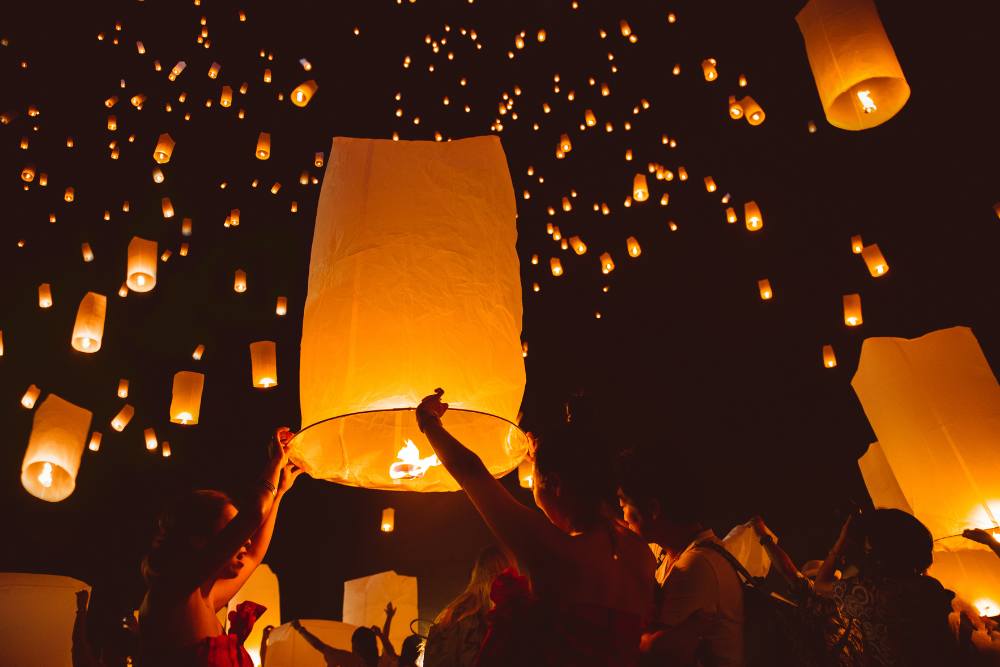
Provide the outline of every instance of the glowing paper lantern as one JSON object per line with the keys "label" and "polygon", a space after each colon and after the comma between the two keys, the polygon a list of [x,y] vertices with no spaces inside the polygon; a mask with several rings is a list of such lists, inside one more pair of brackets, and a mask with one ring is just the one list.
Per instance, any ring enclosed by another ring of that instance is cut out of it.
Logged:
{"label": "glowing paper lantern", "polygon": [[201,373],[186,371],[179,371],[174,375],[172,391],[172,398],[169,410],[171,422],[186,425],[197,425],[199,420],[200,408],[205,376]]}
{"label": "glowing paper lantern", "polygon": [[51,502],[58,502],[68,497],[75,488],[75,482],[92,417],[92,413],[61,398],[52,393],[41,403],[34,416],[31,433],[21,468],[21,483],[32,496]]}
{"label": "glowing paper lantern", "polygon": [[757,126],[764,122],[766,115],[760,105],[749,95],[739,101],[739,105],[743,112],[743,114],[749,124],[753,126]]}
{"label": "glowing paper lantern", "polygon": [[561,134],[559,145],[559,150],[565,153],[569,153],[572,149],[572,144],[568,134]]}
{"label": "glowing paper lantern", "polygon": [[[492,475],[501,476],[516,467],[527,447],[526,437],[514,424],[524,390],[524,366],[520,338],[522,305],[516,238],[514,193],[501,145],[497,137],[480,137],[448,142],[416,142],[335,138],[318,206],[304,316],[300,363],[302,424],[308,425],[293,440],[292,459],[313,476],[351,485],[394,490],[432,491],[457,490],[458,485],[432,455],[412,416],[414,407],[435,387],[445,387],[451,408],[446,419],[449,429],[479,455]],[[413,267],[432,267],[440,279],[427,283]],[[552,261],[554,273],[562,272],[560,263]]]}
{"label": "glowing paper lantern", "polygon": [[717,190],[717,185],[715,184],[714,179],[710,176],[705,176],[704,179],[705,187],[707,192],[712,193]]}
{"label": "glowing paper lantern", "polygon": [[31,384],[22,397],[20,402],[24,408],[31,409],[34,407],[37,400],[40,395],[41,391],[35,384]]}
{"label": "glowing paper lantern", "polygon": [[198,344],[192,354],[192,358],[195,360],[200,360],[204,353],[206,347],[202,344]]}
{"label": "glowing paper lantern", "polygon": [[646,201],[649,196],[647,181],[645,175],[640,173],[635,175],[633,181],[633,196],[634,200],[639,202]]}
{"label": "glowing paper lantern", "polygon": [[168,133],[162,133],[159,137],[153,153],[154,161],[160,164],[166,163],[170,161],[175,143]]}
{"label": "glowing paper lantern", "polygon": [[851,327],[858,326],[863,323],[861,304],[861,299],[858,293],[843,295],[843,299],[844,321],[846,325]]}
{"label": "glowing paper lantern", "polygon": [[836,127],[848,130],[862,130],[877,126],[894,116],[908,101],[910,90],[872,0],[810,0],[796,16],[805,44],[808,59],[827,120]]}
{"label": "glowing paper lantern", "polygon": [[754,200],[744,203],[744,215],[746,228],[751,231],[759,231],[763,226],[763,221],[761,212],[759,207]]}
{"label": "glowing paper lantern", "polygon": [[773,298],[773,292],[770,283],[768,279],[759,279],[758,282],[759,293],[762,300],[769,300]]}
{"label": "glowing paper lantern", "polygon": [[102,433],[97,431],[93,431],[91,435],[88,445],[88,450],[95,452],[99,451],[102,439]]}
{"label": "glowing paper lantern", "polygon": [[272,341],[258,341],[250,344],[252,383],[254,387],[267,389],[277,385],[276,343]]}
{"label": "glowing paper lantern", "polygon": [[133,237],[128,245],[126,284],[131,291],[142,292],[152,291],[156,284],[157,258],[157,242],[137,237]]}
{"label": "glowing paper lantern", "polygon": [[163,197],[161,201],[162,213],[164,218],[167,219],[174,217],[175,213],[172,203],[169,197]]}
{"label": "glowing paper lantern", "polygon": [[161,453],[163,458],[168,458],[171,456],[172,452],[170,444],[168,441],[164,441],[161,445]]}
{"label": "glowing paper lantern", "polygon": [[94,353],[100,350],[102,341],[105,319],[107,300],[106,296],[89,291],[84,297],[79,305],[71,341],[72,347],[79,351],[87,353]]}
{"label": "glowing paper lantern", "polygon": [[230,86],[224,85],[222,88],[220,96],[220,106],[225,107],[230,107],[232,103],[232,90]]}
{"label": "glowing paper lantern", "polygon": [[382,532],[389,533],[394,531],[394,508],[389,507],[382,510],[380,528]]}
{"label": "glowing paper lantern", "polygon": [[879,440],[859,462],[869,491],[876,504],[910,511],[927,526],[935,540],[934,564],[928,572],[968,601],[978,605],[1000,601],[1000,562],[987,548],[957,536],[970,527],[996,532],[1000,527],[1000,463],[995,442],[1000,429],[1000,388],[971,329],[957,326],[910,340],[895,338],[869,338],[863,344],[858,369],[851,383]]}
{"label": "glowing paper lantern", "polygon": [[255,155],[258,159],[263,160],[269,159],[271,142],[269,133],[264,132],[260,132],[257,143]]}
{"label": "glowing paper lantern", "polygon": [[861,235],[856,235],[851,237],[851,249],[854,254],[861,254],[864,246]]}
{"label": "glowing paper lantern", "polygon": [[218,75],[221,68],[220,64],[216,62],[213,62],[210,67],[208,74],[209,78],[215,79]]}
{"label": "glowing paper lantern", "polygon": [[610,253],[606,252],[600,256],[600,260],[602,273],[607,274],[614,270],[615,266]]}
{"label": "glowing paper lantern", "polygon": [[143,431],[146,448],[147,450],[151,451],[156,449],[158,445],[158,441],[154,429],[148,428]]}
{"label": "glowing paper lantern", "polygon": [[129,380],[122,378],[119,382],[117,390],[117,396],[124,399],[128,397],[129,389]]}
{"label": "glowing paper lantern", "polygon": [[[257,566],[246,582],[230,600],[227,607],[223,612],[227,615],[234,610],[244,601],[253,601],[267,608],[258,619],[243,645],[252,658],[256,658],[255,665],[260,665],[260,652],[264,628],[269,625],[277,628],[281,622],[281,601],[279,581],[277,576],[265,562]],[[288,665],[288,667],[303,667],[315,664],[305,660],[307,650],[311,653],[308,657],[318,657],[320,664],[325,666],[323,655],[310,648],[301,650],[285,661],[280,660],[280,654],[275,656],[271,649],[273,640],[269,642],[268,656],[267,665]],[[301,633],[293,631],[301,640]],[[348,641],[347,650],[351,647]]]}
{"label": "glowing paper lantern", "polygon": [[276,302],[276,315],[281,316],[286,315],[287,311],[287,297],[279,296]]}
{"label": "glowing paper lantern", "polygon": [[823,345],[822,351],[823,365],[827,368],[834,368],[837,364],[836,357],[832,345]]}
{"label": "glowing paper lantern", "polygon": [[634,236],[629,236],[626,240],[627,251],[630,257],[634,258],[639,256],[641,253],[641,248],[638,241]]}
{"label": "glowing paper lantern", "polygon": [[90,244],[85,242],[81,245],[81,249],[83,261],[88,263],[94,260],[94,254]]}
{"label": "glowing paper lantern", "polygon": [[[344,591],[342,617],[346,623],[369,627],[383,623],[385,616],[384,610],[388,601],[392,601],[400,619],[418,619],[418,581],[416,577],[398,575],[393,570],[355,579],[344,581]],[[406,623],[397,623],[391,629],[389,639],[394,646],[400,646],[410,631]]]}
{"label": "glowing paper lantern", "polygon": [[50,284],[46,283],[42,283],[38,289],[38,302],[40,308],[50,308],[53,304],[52,292]]}
{"label": "glowing paper lantern", "polygon": [[559,258],[553,256],[550,260],[550,268],[553,276],[562,276],[564,271]]}
{"label": "glowing paper lantern", "polygon": [[246,273],[243,270],[239,269],[235,271],[234,278],[234,285],[233,289],[238,293],[242,293],[246,291],[247,287]]}
{"label": "glowing paper lantern", "polygon": [[291,100],[294,105],[300,107],[304,107],[307,105],[318,88],[318,85],[315,80],[308,80],[296,87],[291,94]]}
{"label": "glowing paper lantern", "polygon": [[586,245],[579,236],[574,236],[569,238],[569,245],[577,255],[582,255],[586,253],[587,247]]}
{"label": "glowing paper lantern", "polygon": [[737,120],[743,117],[744,113],[743,108],[739,102],[737,102],[734,96],[729,96],[728,101],[729,114],[732,119]]}
{"label": "glowing paper lantern", "polygon": [[130,404],[125,404],[112,420],[111,425],[115,430],[121,432],[127,425],[133,416],[134,414],[134,409]]}
{"label": "glowing paper lantern", "polygon": [[717,62],[715,58],[710,58],[702,61],[701,65],[703,72],[704,79],[709,82],[715,81],[718,77],[718,73],[716,67]]}
{"label": "glowing paper lantern", "polygon": [[518,479],[520,487],[529,489],[533,487],[534,466],[531,460],[526,457],[518,466]]}
{"label": "glowing paper lantern", "polygon": [[889,270],[889,266],[881,253],[877,244],[871,244],[862,248],[862,257],[872,277],[880,277],[886,274]]}
{"label": "glowing paper lantern", "polygon": [[728,224],[732,224],[736,223],[738,219],[736,214],[734,208],[728,206],[725,210],[726,220]]}

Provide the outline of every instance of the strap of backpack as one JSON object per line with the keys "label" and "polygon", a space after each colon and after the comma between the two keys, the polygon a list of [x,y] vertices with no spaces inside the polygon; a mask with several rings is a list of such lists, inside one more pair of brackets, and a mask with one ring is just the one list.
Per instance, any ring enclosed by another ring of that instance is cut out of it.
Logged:
{"label": "strap of backpack", "polygon": [[710,540],[705,540],[696,544],[696,547],[703,547],[708,548],[722,555],[735,570],[745,585],[758,589],[762,589],[763,579],[754,576],[722,545]]}

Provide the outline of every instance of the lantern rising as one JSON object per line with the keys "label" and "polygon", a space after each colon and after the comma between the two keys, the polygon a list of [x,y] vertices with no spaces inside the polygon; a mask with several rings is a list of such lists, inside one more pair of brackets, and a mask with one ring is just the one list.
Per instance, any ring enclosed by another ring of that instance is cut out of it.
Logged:
{"label": "lantern rising", "polygon": [[861,255],[872,277],[880,277],[888,273],[889,267],[877,244],[873,244],[862,247]]}
{"label": "lantern rising", "polygon": [[164,133],[159,136],[153,155],[154,161],[160,164],[168,163],[171,158],[175,143],[168,133]]}
{"label": "lantern rising", "polygon": [[863,321],[862,316],[861,298],[858,293],[843,295],[843,300],[844,321],[847,326],[853,327],[861,325]]}
{"label": "lantern rising", "polygon": [[300,107],[304,107],[307,105],[318,88],[318,85],[315,80],[308,80],[296,87],[291,94],[291,100],[294,105]]}
{"label": "lantern rising", "polygon": [[447,390],[451,407],[446,418],[449,429],[478,455],[492,474],[499,477],[516,467],[527,449],[527,439],[514,423],[523,393],[525,376],[520,338],[522,306],[516,240],[514,193],[502,148],[497,137],[479,137],[451,142],[417,142],[336,138],[333,142],[318,207],[304,315],[300,365],[302,422],[306,426],[292,441],[292,459],[313,476],[349,485],[391,490],[430,491],[458,490],[458,484],[437,461],[417,428],[413,410],[423,397],[439,385]]}
{"label": "lantern rising", "polygon": [[32,383],[23,395],[20,402],[21,402],[22,406],[30,410],[34,407],[37,400],[41,393],[41,389]]}
{"label": "lantern rising", "polygon": [[115,430],[120,432],[124,430],[134,414],[134,409],[130,404],[125,404],[112,420],[111,425]]}
{"label": "lantern rising", "polygon": [[910,90],[875,6],[872,0],[810,0],[795,17],[804,40],[808,59],[827,120],[836,127],[848,130],[862,130],[880,125],[895,115],[908,101]]}
{"label": "lantern rising", "polygon": [[267,389],[277,385],[276,345],[274,341],[258,341],[250,344],[252,383],[254,387]]}
{"label": "lantern rising", "polygon": [[642,202],[647,200],[649,196],[649,193],[646,176],[640,173],[635,175],[633,181],[633,199],[638,202]]}
{"label": "lantern rising", "polygon": [[824,345],[822,349],[823,364],[825,368],[834,368],[837,364],[835,353],[832,345]]}
{"label": "lantern rising", "polygon": [[21,483],[32,496],[51,502],[59,502],[72,494],[91,423],[92,413],[51,393],[41,404],[34,416],[31,433],[21,468]]}
{"label": "lantern rising", "polygon": [[751,231],[759,231],[763,226],[763,221],[761,212],[759,207],[754,200],[744,203],[744,215],[746,228]]}
{"label": "lantern rising", "polygon": [[186,425],[197,425],[200,414],[200,408],[205,376],[201,373],[186,371],[181,371],[176,373],[173,380],[172,397],[169,412],[171,422]]}
{"label": "lantern rising", "polygon": [[157,242],[137,237],[133,237],[128,246],[126,286],[133,291],[140,292],[147,292],[152,290],[156,284],[157,256]]}
{"label": "lantern rising", "polygon": [[107,300],[106,296],[89,291],[84,297],[79,305],[71,341],[72,347],[81,352],[94,353],[100,350],[102,341],[105,319]]}
{"label": "lantern rising", "polygon": [[389,507],[383,509],[381,517],[380,530],[385,533],[389,533],[394,531],[394,508]]}
{"label": "lantern rising", "polygon": [[260,132],[257,143],[255,154],[258,159],[263,160],[269,159],[270,155],[270,149],[271,143],[270,134],[266,132]]}
{"label": "lantern rising", "polygon": [[911,512],[925,524],[935,539],[934,561],[929,573],[962,598],[981,607],[988,601],[1000,601],[1000,563],[988,548],[960,537],[964,529],[979,528],[995,534],[1000,528],[1000,459],[997,455],[997,435],[1000,431],[1000,388],[972,331],[964,326],[936,331],[912,340],[893,338],[868,338],[864,343],[853,387],[879,440],[859,462],[868,488],[876,505],[894,507]]}

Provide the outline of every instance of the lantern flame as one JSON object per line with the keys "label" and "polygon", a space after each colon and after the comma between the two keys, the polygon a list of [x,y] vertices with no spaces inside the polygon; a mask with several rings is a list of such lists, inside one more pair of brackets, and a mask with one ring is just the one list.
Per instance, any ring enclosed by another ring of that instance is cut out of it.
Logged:
{"label": "lantern flame", "polygon": [[404,445],[397,453],[397,460],[390,465],[389,477],[394,480],[405,479],[418,479],[424,477],[430,467],[441,465],[437,455],[433,453],[430,457],[421,458],[419,449],[411,439],[406,439]]}
{"label": "lantern flame", "polygon": [[38,480],[41,485],[46,488],[50,488],[53,483],[53,467],[51,463],[45,462],[42,470],[38,477]]}
{"label": "lantern flame", "polygon": [[857,90],[857,96],[862,106],[863,112],[867,114],[877,110],[877,106],[871,98],[871,90]]}
{"label": "lantern flame", "polygon": [[176,420],[183,424],[188,424],[193,418],[190,412],[182,412],[176,415]]}
{"label": "lantern flame", "polygon": [[980,615],[984,617],[992,617],[1000,614],[1000,604],[990,599],[984,598],[977,600],[973,603]]}

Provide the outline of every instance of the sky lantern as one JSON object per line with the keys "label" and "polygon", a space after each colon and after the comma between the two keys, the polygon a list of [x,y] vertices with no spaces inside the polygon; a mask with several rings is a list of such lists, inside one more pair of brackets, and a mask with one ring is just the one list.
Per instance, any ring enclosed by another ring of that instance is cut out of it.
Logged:
{"label": "sky lantern", "polygon": [[758,282],[759,295],[762,300],[769,300],[773,298],[773,291],[770,283],[768,279],[759,279]]}
{"label": "sky lantern", "polygon": [[36,173],[34,165],[27,165],[22,169],[21,174],[21,178],[25,183],[29,183],[33,181]]}
{"label": "sky lantern", "polygon": [[304,107],[308,104],[312,97],[318,89],[318,83],[314,80],[308,80],[298,85],[292,92],[290,97],[293,104],[298,107]]}
{"label": "sky lantern", "polygon": [[843,295],[843,301],[844,321],[847,326],[853,327],[858,326],[863,323],[861,304],[861,298],[858,293],[849,294]]}
{"label": "sky lantern", "polygon": [[117,431],[122,432],[134,415],[134,407],[126,403],[119,411],[111,421],[111,426]]}
{"label": "sky lantern", "polygon": [[88,450],[95,452],[99,451],[102,439],[102,433],[98,431],[94,431],[91,435],[88,445]]}
{"label": "sky lantern", "polygon": [[854,254],[862,254],[864,246],[861,235],[855,235],[851,237],[851,249]]}
{"label": "sky lantern", "polygon": [[717,62],[715,58],[709,58],[702,61],[701,64],[705,81],[710,82],[715,81],[718,77],[718,73],[716,69]]}
{"label": "sky lantern", "polygon": [[632,195],[635,201],[640,202],[646,201],[649,197],[649,193],[646,176],[640,172],[634,175],[633,184],[633,191]]}
{"label": "sky lantern", "polygon": [[137,237],[133,237],[128,246],[126,284],[134,292],[147,292],[152,290],[156,284],[157,258],[157,242]]}
{"label": "sky lantern", "polygon": [[124,378],[119,381],[116,394],[120,398],[127,398],[129,393],[129,380]]}
{"label": "sky lantern", "polygon": [[734,208],[730,207],[725,208],[726,221],[728,224],[732,224],[736,223],[738,219],[736,214]]}
{"label": "sky lantern", "polygon": [[71,341],[72,347],[80,352],[89,353],[94,353],[100,350],[102,341],[105,319],[107,300],[106,296],[89,291],[83,298],[78,308]]}
{"label": "sky lantern", "polygon": [[877,244],[872,244],[863,247],[862,252],[862,257],[872,277],[880,277],[888,273],[889,267],[882,254]]}
{"label": "sky lantern", "polygon": [[161,453],[163,458],[168,458],[172,455],[172,450],[169,441],[163,441],[161,445]]}
{"label": "sky lantern", "polygon": [[241,269],[237,269],[234,274],[234,284],[233,288],[236,293],[244,293],[247,289],[247,279],[246,272]]}
{"label": "sky lantern", "polygon": [[233,94],[231,86],[225,85],[222,88],[220,96],[220,106],[227,108],[231,106],[232,102],[232,96]]}
{"label": "sky lantern", "polygon": [[41,393],[41,389],[32,383],[24,393],[20,401],[22,406],[30,410],[34,407],[37,400]]}
{"label": "sky lantern", "polygon": [[764,122],[766,115],[760,105],[749,95],[739,101],[739,105],[743,112],[743,114],[749,124],[753,126],[757,126]]}
{"label": "sky lantern", "polygon": [[143,434],[146,448],[149,452],[157,449],[159,443],[154,428],[145,428]]}
{"label": "sky lantern", "polygon": [[911,91],[872,0],[810,0],[795,17],[804,40],[808,59],[827,120],[836,127],[847,130],[862,130],[877,126],[892,118],[907,102]]}
{"label": "sky lantern", "polygon": [[275,310],[277,316],[285,316],[287,312],[287,297],[283,296],[278,296],[276,302],[276,312]]}
{"label": "sky lantern", "polygon": [[601,269],[603,274],[608,274],[614,270],[615,266],[613,260],[609,252],[605,252],[601,254],[599,259],[601,264]]}
{"label": "sky lantern", "polygon": [[216,79],[218,75],[221,68],[220,64],[216,62],[213,62],[210,67],[208,74],[209,78]]}
{"label": "sky lantern", "polygon": [[[303,428],[292,442],[292,459],[313,476],[350,485],[391,490],[441,491],[459,488],[428,447],[415,422],[413,410],[435,387],[444,387],[450,408],[446,421],[450,430],[477,454],[497,478],[515,468],[528,448],[525,434],[514,424],[523,395],[525,377],[520,335],[522,310],[514,193],[500,140],[492,135],[444,143],[334,138],[318,206],[301,340],[300,392]],[[406,266],[433,266],[439,279],[428,284]]]}
{"label": "sky lantern", "polygon": [[49,502],[59,502],[72,494],[91,423],[92,413],[61,398],[51,393],[40,405],[33,418],[32,429],[21,467],[21,483],[31,495]]}
{"label": "sky lantern", "polygon": [[274,341],[258,341],[250,344],[252,383],[254,387],[266,389],[276,386],[278,382],[276,355],[276,345]]}
{"label": "sky lantern", "polygon": [[204,354],[205,350],[205,345],[199,343],[194,350],[191,357],[195,360],[201,360]]}
{"label": "sky lantern", "polygon": [[169,412],[171,422],[186,425],[197,425],[199,421],[201,401],[205,378],[204,374],[190,371],[179,371],[174,375],[172,391],[172,397]]}
{"label": "sky lantern", "polygon": [[559,258],[557,257],[551,257],[550,260],[550,267],[552,275],[558,277],[563,275],[564,271]]}
{"label": "sky lantern", "polygon": [[526,457],[518,466],[518,481],[521,488],[531,489],[533,486],[534,466],[532,460]]}
{"label": "sky lantern", "polygon": [[81,250],[83,261],[88,263],[94,261],[94,254],[92,249],[89,243],[84,242],[81,246]]}
{"label": "sky lantern", "polygon": [[591,109],[585,109],[585,125],[588,127],[592,127],[596,125],[596,117],[594,113]]}
{"label": "sky lantern", "polygon": [[579,236],[574,236],[569,238],[569,245],[577,255],[582,255],[586,253],[587,247],[586,245]]}
{"label": "sky lantern", "polygon": [[38,292],[38,300],[40,308],[50,308],[53,304],[53,299],[50,283],[43,283],[39,285]]}
{"label": "sky lantern", "polygon": [[763,221],[761,212],[759,207],[755,201],[749,201],[744,204],[744,215],[746,228],[751,231],[759,231],[763,226]]}
{"label": "sky lantern", "polygon": [[822,349],[822,354],[823,364],[825,368],[834,368],[837,364],[837,360],[832,345],[824,345]]}
{"label": "sky lantern", "polygon": [[267,160],[270,156],[271,143],[270,134],[266,132],[260,132],[257,143],[255,155],[260,160]]}
{"label": "sky lantern", "polygon": [[638,257],[641,253],[641,248],[639,243],[637,239],[633,236],[629,236],[626,240],[627,251],[630,257],[634,258]]}
{"label": "sky lantern", "polygon": [[572,149],[572,144],[568,134],[563,133],[560,137],[559,146],[559,150],[564,153],[569,153]]}
{"label": "sky lantern", "polygon": [[381,514],[380,531],[386,533],[390,533],[394,531],[395,523],[395,515],[394,508],[389,507],[383,509]]}
{"label": "sky lantern", "polygon": [[[1000,430],[1000,388],[971,328],[955,327],[932,332],[912,340],[897,338],[869,338],[863,343],[859,365],[852,383],[879,442],[858,462],[875,504],[908,510],[927,526],[935,540],[934,562],[928,573],[968,601],[982,608],[986,602],[1000,603],[1000,563],[988,548],[960,537],[964,529],[978,528],[1000,534],[1000,461],[997,456],[997,434]],[[896,494],[886,492],[895,484]]]}
{"label": "sky lantern", "polygon": [[154,161],[160,164],[164,164],[170,161],[175,144],[174,140],[167,133],[163,133],[159,137],[153,153],[153,157]]}
{"label": "sky lantern", "polygon": [[167,219],[174,217],[175,213],[172,203],[169,197],[163,197],[161,200],[161,205],[163,217]]}

